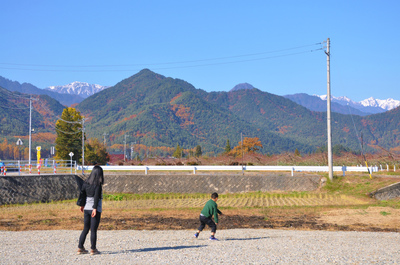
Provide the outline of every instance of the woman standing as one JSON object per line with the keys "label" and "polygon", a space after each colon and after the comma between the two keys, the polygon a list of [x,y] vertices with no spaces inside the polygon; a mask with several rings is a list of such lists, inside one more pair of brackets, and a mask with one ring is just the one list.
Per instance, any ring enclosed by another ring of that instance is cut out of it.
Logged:
{"label": "woman standing", "polygon": [[96,247],[97,239],[97,231],[100,221],[102,209],[102,186],[104,183],[104,179],[103,172],[102,168],[94,163],[95,165],[92,170],[90,175],[85,181],[82,186],[78,201],[77,203],[80,207],[80,211],[84,213],[84,227],[79,239],[79,242],[77,254],[85,254],[89,252],[84,248],[85,239],[90,229],[91,233],[91,249],[90,254],[93,255],[100,254]]}

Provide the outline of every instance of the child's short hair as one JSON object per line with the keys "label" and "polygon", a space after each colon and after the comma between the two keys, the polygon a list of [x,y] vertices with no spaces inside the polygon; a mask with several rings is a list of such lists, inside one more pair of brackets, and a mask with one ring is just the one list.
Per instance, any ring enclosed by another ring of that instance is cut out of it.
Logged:
{"label": "child's short hair", "polygon": [[212,193],[211,196],[212,199],[218,198],[218,193]]}

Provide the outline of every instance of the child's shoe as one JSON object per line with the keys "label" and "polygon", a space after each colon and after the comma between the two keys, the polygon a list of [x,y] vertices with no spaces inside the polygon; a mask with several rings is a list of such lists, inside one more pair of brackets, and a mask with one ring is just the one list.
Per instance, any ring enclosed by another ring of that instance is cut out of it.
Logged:
{"label": "child's shoe", "polygon": [[215,241],[219,240],[213,236],[212,235],[209,239],[210,240]]}
{"label": "child's shoe", "polygon": [[194,235],[195,238],[198,238],[199,234],[199,233],[196,232]]}

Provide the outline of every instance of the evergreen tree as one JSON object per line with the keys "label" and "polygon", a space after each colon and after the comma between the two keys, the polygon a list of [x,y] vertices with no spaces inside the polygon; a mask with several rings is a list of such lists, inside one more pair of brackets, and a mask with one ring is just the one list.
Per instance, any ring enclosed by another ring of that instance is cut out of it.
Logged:
{"label": "evergreen tree", "polygon": [[181,158],[183,155],[183,150],[179,145],[178,143],[175,152],[174,150],[173,157],[177,158]]}
{"label": "evergreen tree", "polygon": [[226,143],[226,144],[225,148],[224,153],[228,153],[232,150],[231,149],[230,143],[229,138]]}
{"label": "evergreen tree", "polygon": [[82,126],[81,122],[83,117],[80,114],[75,108],[68,108],[70,107],[64,109],[60,119],[56,123],[55,127],[57,135],[56,142],[56,158],[64,160],[70,160],[69,152],[71,152],[75,155],[71,158],[80,162],[82,161]]}
{"label": "evergreen tree", "polygon": [[294,154],[297,156],[301,156],[301,155],[298,149],[296,147]]}
{"label": "evergreen tree", "polygon": [[202,154],[201,146],[199,145],[197,145],[195,149],[195,154],[193,154],[197,157],[200,157]]}

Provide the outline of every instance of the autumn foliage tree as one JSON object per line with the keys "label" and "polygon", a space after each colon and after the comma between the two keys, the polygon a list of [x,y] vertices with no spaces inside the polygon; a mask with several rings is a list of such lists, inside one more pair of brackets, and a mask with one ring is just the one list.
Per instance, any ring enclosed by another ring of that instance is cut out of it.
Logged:
{"label": "autumn foliage tree", "polygon": [[252,137],[254,138],[246,137],[243,140],[243,145],[241,141],[239,143],[238,141],[238,146],[235,147],[228,153],[236,157],[242,157],[242,155],[248,153],[252,153],[256,152],[261,148],[263,148],[261,142],[258,137]]}
{"label": "autumn foliage tree", "polygon": [[103,143],[102,143],[96,138],[90,138],[86,144],[85,142],[85,161],[88,161],[88,164],[95,162],[100,163],[98,164],[105,165],[110,159],[110,158],[107,152],[106,148]]}

